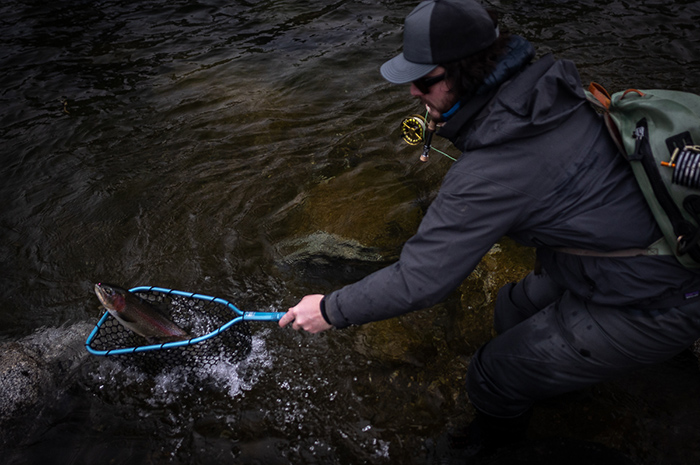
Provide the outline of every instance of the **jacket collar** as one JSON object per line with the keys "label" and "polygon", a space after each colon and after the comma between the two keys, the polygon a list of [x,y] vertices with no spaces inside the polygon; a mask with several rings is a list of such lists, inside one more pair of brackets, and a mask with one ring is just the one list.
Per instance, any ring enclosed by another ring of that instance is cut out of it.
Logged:
{"label": "jacket collar", "polygon": [[458,134],[462,132],[462,128],[470,122],[488,103],[497,92],[501,85],[528,65],[535,54],[534,47],[525,39],[517,35],[513,35],[508,45],[508,52],[501,57],[495,69],[484,81],[471,98],[458,102],[448,114],[448,122],[441,127],[437,134],[455,143]]}
{"label": "jacket collar", "polygon": [[[460,145],[458,139],[464,138],[465,129],[482,111],[501,90],[501,83],[475,96],[462,104],[460,109],[443,125],[439,129],[436,134],[449,140],[460,150],[465,150]],[[537,78],[553,65],[555,60],[550,53],[528,67],[524,65],[507,77],[509,78],[527,68],[527,71],[521,74],[528,74],[533,79]]]}

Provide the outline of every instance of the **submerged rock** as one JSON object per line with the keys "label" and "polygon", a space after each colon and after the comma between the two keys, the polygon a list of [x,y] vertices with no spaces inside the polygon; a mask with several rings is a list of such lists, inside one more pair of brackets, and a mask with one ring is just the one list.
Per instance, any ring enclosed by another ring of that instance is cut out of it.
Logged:
{"label": "submerged rock", "polygon": [[377,248],[364,246],[356,240],[342,237],[322,231],[318,231],[309,235],[285,241],[278,245],[278,250],[283,257],[282,261],[290,264],[301,262],[317,260],[321,261],[346,260],[377,262],[382,261],[383,257]]}
{"label": "submerged rock", "polygon": [[82,362],[88,355],[84,348],[85,338],[93,327],[87,323],[79,323],[69,327],[42,329],[20,340],[0,344],[0,429],[0,446],[23,434],[15,423],[16,418],[29,416],[40,411],[47,400],[52,398],[58,389],[65,385],[72,370]]}
{"label": "submerged rock", "polygon": [[0,426],[17,414],[33,406],[46,391],[53,379],[52,375],[46,362],[37,351],[17,342],[11,342],[0,345],[0,393]]}
{"label": "submerged rock", "polygon": [[323,231],[318,231],[308,235],[284,241],[277,245],[277,251],[280,257],[278,263],[281,268],[290,270],[305,279],[322,280],[332,283],[348,283],[359,279],[393,261],[391,256],[387,252],[382,253],[379,248],[365,246],[356,240],[343,237]]}

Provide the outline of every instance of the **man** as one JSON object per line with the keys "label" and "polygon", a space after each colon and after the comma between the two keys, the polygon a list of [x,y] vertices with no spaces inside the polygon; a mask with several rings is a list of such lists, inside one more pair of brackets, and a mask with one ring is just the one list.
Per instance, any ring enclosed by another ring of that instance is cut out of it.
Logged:
{"label": "man", "polygon": [[454,290],[469,274],[492,245],[506,234],[524,245],[536,247],[541,269],[500,290],[493,319],[498,336],[477,351],[468,368],[466,388],[478,418],[465,441],[481,446],[507,442],[522,436],[532,404],[539,400],[575,390],[669,358],[689,347],[700,335],[700,278],[700,273],[683,268],[674,257],[645,255],[646,248],[662,236],[627,164],[617,150],[603,122],[586,101],[577,70],[571,62],[546,56],[531,64],[534,53],[529,43],[520,37],[501,34],[494,19],[475,0],[435,0],[422,2],[406,17],[403,53],[382,65],[381,74],[392,83],[411,83],[411,94],[425,104],[431,118],[441,123],[437,135],[448,138],[463,154],[446,175],[440,190],[415,235],[404,245],[399,262],[326,296],[309,295],[289,310],[279,323],[314,333],[389,318],[436,304]]}

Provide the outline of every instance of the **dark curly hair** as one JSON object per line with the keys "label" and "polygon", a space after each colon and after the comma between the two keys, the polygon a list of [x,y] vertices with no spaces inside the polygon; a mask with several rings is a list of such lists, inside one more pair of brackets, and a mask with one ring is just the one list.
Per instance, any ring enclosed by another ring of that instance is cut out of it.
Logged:
{"label": "dark curly hair", "polygon": [[[450,91],[457,94],[460,98],[472,96],[478,88],[496,67],[499,58],[506,52],[511,36],[507,31],[501,31],[499,37],[487,48],[479,52],[456,61],[447,63],[442,65],[445,69],[445,80],[450,84]],[[496,13],[491,10],[487,10],[493,21],[496,27],[498,24],[498,18]]]}

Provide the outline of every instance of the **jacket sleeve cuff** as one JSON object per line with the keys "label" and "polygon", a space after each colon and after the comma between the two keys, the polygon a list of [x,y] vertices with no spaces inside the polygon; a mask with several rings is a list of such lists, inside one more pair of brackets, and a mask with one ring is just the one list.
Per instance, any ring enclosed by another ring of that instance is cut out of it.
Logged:
{"label": "jacket sleeve cuff", "polygon": [[325,302],[325,296],[321,299],[320,304],[320,308],[321,314],[323,318],[327,324],[332,325],[332,324],[329,319],[327,314]]}
{"label": "jacket sleeve cuff", "polygon": [[338,301],[338,292],[335,291],[323,297],[321,304],[321,313],[325,320],[336,328],[339,329],[345,328],[351,325],[351,324],[345,317],[339,308]]}

